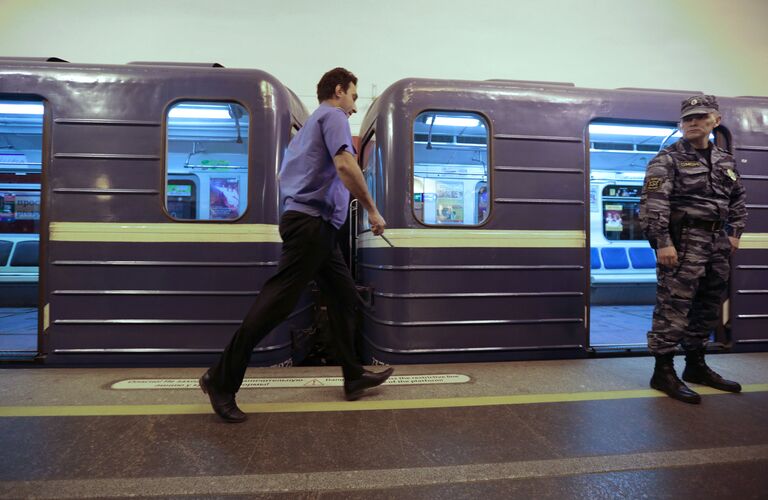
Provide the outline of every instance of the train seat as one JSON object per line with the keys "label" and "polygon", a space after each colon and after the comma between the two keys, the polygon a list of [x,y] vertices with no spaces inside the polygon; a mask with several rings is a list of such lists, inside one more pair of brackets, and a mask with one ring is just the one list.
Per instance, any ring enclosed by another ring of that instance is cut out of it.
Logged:
{"label": "train seat", "polygon": [[19,267],[23,266],[25,267],[38,266],[39,264],[39,241],[20,241],[16,243],[16,247],[11,262],[11,266]]}
{"label": "train seat", "polygon": [[655,269],[656,263],[655,252],[650,248],[629,248],[628,252],[633,268],[638,269]]}
{"label": "train seat", "polygon": [[5,266],[7,263],[13,246],[13,242],[9,241],[2,240],[0,243],[0,266]]}
{"label": "train seat", "polygon": [[591,265],[591,269],[600,269],[602,265],[601,266],[601,261],[599,256],[599,252],[597,248],[593,247],[591,247],[590,258]]}
{"label": "train seat", "polygon": [[601,248],[600,254],[601,253],[603,264],[606,269],[629,269],[629,261],[627,257],[626,249],[623,247],[605,247],[607,248]]}

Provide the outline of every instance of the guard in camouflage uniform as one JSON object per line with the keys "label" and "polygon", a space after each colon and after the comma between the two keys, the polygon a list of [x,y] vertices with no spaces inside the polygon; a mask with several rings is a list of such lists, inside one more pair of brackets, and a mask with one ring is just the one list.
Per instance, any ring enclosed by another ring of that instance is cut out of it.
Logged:
{"label": "guard in camouflage uniform", "polygon": [[677,345],[681,344],[687,356],[683,380],[733,392],[742,391],[738,383],[724,379],[706,365],[704,358],[706,341],[717,322],[721,299],[727,288],[730,270],[729,257],[737,248],[746,221],[745,192],[732,155],[709,142],[709,135],[721,122],[718,104],[714,95],[697,95],[682,101],[680,127],[684,138],[663,150],[648,164],[641,199],[640,220],[646,236],[657,255],[657,295],[651,330],[648,334],[648,349],[657,358],[650,386],[674,398],[689,403],[700,403],[700,396],[678,378],[673,365],[673,356]]}

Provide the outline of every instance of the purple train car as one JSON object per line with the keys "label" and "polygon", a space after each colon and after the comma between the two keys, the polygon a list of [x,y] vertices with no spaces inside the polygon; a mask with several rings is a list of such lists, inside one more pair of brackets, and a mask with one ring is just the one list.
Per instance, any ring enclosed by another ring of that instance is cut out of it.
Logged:
{"label": "purple train car", "polygon": [[[0,346],[0,352],[27,351],[54,363],[102,363],[125,362],[182,363],[207,362],[226,344],[266,279],[275,271],[281,242],[277,229],[279,206],[276,175],[286,145],[308,115],[297,97],[274,77],[259,70],[226,69],[217,64],[137,63],[122,65],[80,65],[54,59],[7,59],[0,60],[0,195],[4,204],[0,222],[0,256],[8,282],[13,280],[9,264],[23,239],[40,242],[38,299],[28,307],[39,314],[31,346]],[[285,324],[271,333],[256,349],[252,361],[258,365],[289,365],[315,315],[308,295]],[[38,272],[36,255],[23,266],[31,275]]]}
{"label": "purple train car", "polygon": [[[632,89],[605,90],[578,88],[570,84],[516,81],[450,81],[407,78],[392,85],[375,100],[362,124],[360,161],[368,184],[388,224],[387,242],[365,231],[367,217],[361,213],[357,225],[357,280],[371,289],[370,303],[363,315],[364,350],[368,362],[398,363],[493,360],[544,357],[584,356],[595,352],[644,350],[654,301],[655,255],[643,238],[638,222],[639,200],[646,164],[659,150],[680,138],[677,123],[681,100],[696,92]],[[739,250],[733,257],[731,290],[723,304],[721,325],[712,334],[711,349],[764,350],[768,345],[768,98],[762,97],[720,98],[723,122],[710,139],[734,153],[748,193],[749,222]]]}

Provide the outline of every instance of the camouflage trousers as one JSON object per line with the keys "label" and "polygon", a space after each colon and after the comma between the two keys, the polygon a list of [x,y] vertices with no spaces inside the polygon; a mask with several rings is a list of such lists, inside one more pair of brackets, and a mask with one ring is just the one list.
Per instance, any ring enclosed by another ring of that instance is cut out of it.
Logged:
{"label": "camouflage trousers", "polygon": [[676,345],[681,344],[685,350],[692,350],[704,346],[712,330],[716,327],[722,298],[727,288],[730,269],[729,258],[731,251],[730,241],[724,231],[713,233],[702,229],[685,227],[678,250],[678,266],[673,268],[657,265],[657,283],[656,303],[653,314],[652,330],[648,332],[648,349],[653,355],[674,352]]}

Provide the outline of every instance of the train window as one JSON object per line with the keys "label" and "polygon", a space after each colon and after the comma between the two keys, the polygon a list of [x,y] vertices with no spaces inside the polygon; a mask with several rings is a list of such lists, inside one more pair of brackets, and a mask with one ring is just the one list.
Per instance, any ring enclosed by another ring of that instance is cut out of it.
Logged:
{"label": "train window", "polygon": [[188,101],[177,103],[168,110],[167,121],[166,189],[165,208],[172,218],[180,220],[236,220],[246,211],[248,196],[248,143],[250,123],[249,115],[245,107],[237,103]]}
{"label": "train window", "polygon": [[674,123],[644,123],[609,121],[593,121],[589,126],[590,162],[590,195],[591,239],[593,247],[612,240],[632,240],[640,242],[644,239],[639,222],[639,207],[641,190],[647,164],[661,149],[673,143],[682,136]]}
{"label": "train window", "polygon": [[480,114],[461,111],[425,111],[417,116],[414,122],[413,214],[423,224],[435,225],[462,226],[483,224],[490,214],[490,190],[488,170],[488,127],[486,121]]}

